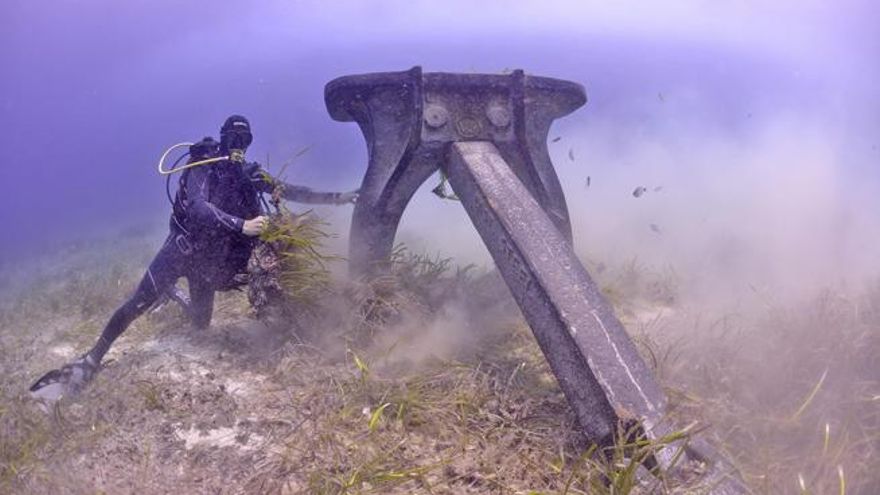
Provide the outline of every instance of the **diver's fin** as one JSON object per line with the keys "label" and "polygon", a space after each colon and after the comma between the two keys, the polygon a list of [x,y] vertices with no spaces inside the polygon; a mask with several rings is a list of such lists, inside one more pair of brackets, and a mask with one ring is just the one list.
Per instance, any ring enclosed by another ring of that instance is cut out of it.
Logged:
{"label": "diver's fin", "polygon": [[158,300],[154,303],[150,312],[155,313],[159,312],[169,301],[175,301],[185,312],[189,312],[191,300],[186,291],[176,285],[174,285],[165,292],[161,294]]}
{"label": "diver's fin", "polygon": [[169,289],[167,293],[170,298],[176,302],[186,311],[190,310],[191,300],[188,294],[182,289],[176,285],[174,285]]}
{"label": "diver's fin", "polygon": [[100,368],[88,354],[58,369],[49,371],[34,383],[29,389],[30,394],[33,398],[48,401],[56,401],[65,396],[77,395],[94,377]]}

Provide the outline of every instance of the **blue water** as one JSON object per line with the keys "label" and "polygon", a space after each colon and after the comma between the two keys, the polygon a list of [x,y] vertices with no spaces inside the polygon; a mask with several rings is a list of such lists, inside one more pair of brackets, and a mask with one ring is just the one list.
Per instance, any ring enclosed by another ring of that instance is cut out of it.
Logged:
{"label": "blue water", "polygon": [[[367,159],[363,140],[356,125],[331,121],[323,104],[323,84],[338,76],[362,72],[400,70],[421,64],[426,71],[495,72],[519,67],[530,73],[570,79],[586,85],[590,103],[556,127],[562,133],[598,136],[621,156],[644,140],[674,143],[669,151],[686,161],[702,138],[751,145],[764,138],[768,124],[782,120],[789,136],[808,128],[805,139],[828,132],[828,147],[843,180],[874,188],[880,152],[880,99],[877,16],[870,3],[844,2],[829,6],[789,1],[769,8],[758,2],[728,8],[691,3],[609,5],[578,2],[565,4],[484,2],[476,7],[466,2],[258,2],[129,2],[5,0],[0,7],[0,59],[3,69],[0,79],[1,227],[0,259],[9,262],[93,231],[144,225],[161,228],[169,214],[163,179],[154,171],[159,154],[170,144],[218,134],[220,123],[232,112],[249,117],[256,137],[248,158],[281,163],[304,145],[313,148],[286,178],[321,190],[357,188]],[[594,175],[604,167],[626,167],[628,163],[589,163]],[[798,156],[782,165],[797,173]],[[580,147],[578,155],[590,159],[590,150]],[[581,182],[582,169],[571,180]]]}

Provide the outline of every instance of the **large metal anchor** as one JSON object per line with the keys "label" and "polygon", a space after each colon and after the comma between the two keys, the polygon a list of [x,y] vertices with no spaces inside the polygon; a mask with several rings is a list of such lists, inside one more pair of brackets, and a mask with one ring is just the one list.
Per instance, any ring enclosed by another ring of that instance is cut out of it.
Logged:
{"label": "large metal anchor", "polygon": [[[399,221],[414,192],[438,169],[442,169],[482,238],[530,326],[586,436],[598,444],[611,444],[620,425],[634,426],[647,438],[660,438],[671,430],[664,420],[667,399],[624,328],[573,251],[569,217],[563,192],[547,151],[547,138],[551,123],[586,103],[584,87],[572,82],[526,75],[520,69],[507,75],[424,73],[416,66],[408,71],[345,76],[332,81],[325,86],[325,102],[333,119],[358,122],[366,139],[370,159],[353,216],[350,244],[350,269],[357,275],[377,268],[390,256]],[[734,470],[702,441],[692,439],[685,449],[686,458],[707,463],[715,494],[747,493]],[[665,465],[672,463],[675,447],[660,450],[650,462]]]}

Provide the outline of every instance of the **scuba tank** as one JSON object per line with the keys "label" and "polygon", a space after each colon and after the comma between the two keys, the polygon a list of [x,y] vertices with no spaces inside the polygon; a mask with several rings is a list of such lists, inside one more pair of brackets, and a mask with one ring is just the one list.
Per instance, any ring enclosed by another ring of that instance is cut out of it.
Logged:
{"label": "scuba tank", "polygon": [[[166,195],[170,203],[173,205],[174,201],[170,192],[170,184],[171,174],[184,171],[190,168],[201,165],[205,165],[221,161],[228,157],[218,157],[220,144],[211,137],[207,136],[200,141],[195,143],[178,143],[167,149],[160,160],[159,165],[159,173],[166,176]],[[188,151],[179,157],[172,165],[170,169],[164,170],[163,168],[164,162],[168,154],[174,149],[185,145],[189,147]],[[187,156],[191,157],[187,164],[177,169],[177,167],[181,160]],[[181,176],[181,181],[185,179]]]}

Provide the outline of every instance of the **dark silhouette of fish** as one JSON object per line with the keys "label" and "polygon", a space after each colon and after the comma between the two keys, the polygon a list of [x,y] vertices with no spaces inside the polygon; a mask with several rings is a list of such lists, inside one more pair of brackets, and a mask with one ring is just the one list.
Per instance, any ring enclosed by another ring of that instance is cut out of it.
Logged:
{"label": "dark silhouette of fish", "polygon": [[585,183],[585,188],[589,188],[591,184],[591,177],[587,175]]}
{"label": "dark silhouette of fish", "polygon": [[652,222],[649,226],[652,231],[658,234],[662,234],[662,232],[659,226],[653,223]]}
{"label": "dark silhouette of fish", "polygon": [[559,142],[561,140],[561,136],[558,136],[553,139],[552,140],[553,143]]}
{"label": "dark silhouette of fish", "polygon": [[568,154],[568,156],[572,162],[573,161],[575,160],[573,149],[573,148],[570,148]]}
{"label": "dark silhouette of fish", "polygon": [[633,196],[637,198],[641,196],[646,192],[647,192],[647,188],[643,186],[638,186],[632,193]]}

